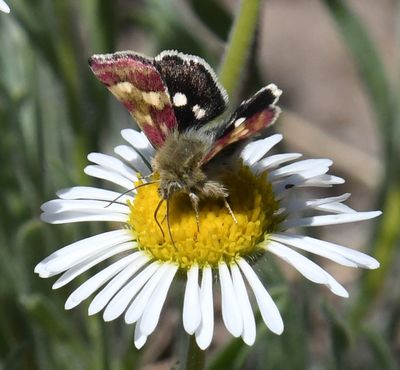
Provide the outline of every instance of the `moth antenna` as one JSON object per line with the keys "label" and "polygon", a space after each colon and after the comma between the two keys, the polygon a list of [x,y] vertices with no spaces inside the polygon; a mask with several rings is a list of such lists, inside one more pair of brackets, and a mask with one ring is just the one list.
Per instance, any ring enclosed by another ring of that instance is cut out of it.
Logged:
{"label": "moth antenna", "polygon": [[226,198],[224,196],[223,200],[224,198],[224,204],[235,223],[237,224],[238,222],[228,202]]}
{"label": "moth antenna", "polygon": [[143,186],[144,186],[160,182],[160,180],[155,180],[153,181],[141,184],[133,188],[127,190],[119,195],[103,208],[107,208],[110,206],[114,203],[118,201],[118,199],[119,199],[130,192],[131,192]]}
{"label": "moth antenna", "polygon": [[198,205],[199,203],[199,197],[194,193],[189,193],[189,197],[193,208],[195,212],[195,215],[197,227],[197,231],[198,233],[200,232],[199,215]]}
{"label": "moth antenna", "polygon": [[147,179],[153,176],[154,174],[154,172],[150,173],[150,174],[140,177],[140,179]]}
{"label": "moth antenna", "polygon": [[176,249],[176,247],[172,234],[170,226],[169,209],[169,199],[167,199],[167,211],[166,213],[167,225],[170,238],[175,249]]}
{"label": "moth antenna", "polygon": [[[165,199],[161,198],[155,210],[154,215],[154,219],[162,234],[164,241],[165,239],[165,235],[161,225],[158,220],[157,217],[158,212],[164,200]],[[168,205],[168,202],[167,203]]]}

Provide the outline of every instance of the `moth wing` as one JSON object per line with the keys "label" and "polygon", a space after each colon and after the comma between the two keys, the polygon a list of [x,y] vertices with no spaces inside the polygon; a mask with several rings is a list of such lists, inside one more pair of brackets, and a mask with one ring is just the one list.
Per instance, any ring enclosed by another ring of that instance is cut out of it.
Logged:
{"label": "moth wing", "polygon": [[220,130],[212,147],[204,159],[203,163],[207,162],[227,146],[239,141],[249,138],[274,123],[280,113],[280,109],[276,104],[282,92],[275,84],[270,84],[254,94],[250,99],[243,101],[224,126]]}
{"label": "moth wing", "polygon": [[154,58],[154,63],[168,88],[178,124],[179,131],[183,131],[188,128],[206,123],[218,116],[225,110],[228,102],[228,97],[226,91],[219,83],[214,71],[202,58],[173,51],[164,51]]}
{"label": "moth wing", "polygon": [[128,110],[139,126],[145,134],[154,147],[159,147],[164,143],[165,139],[177,126],[177,121],[166,84],[154,64],[153,60],[136,53],[127,51],[110,54],[105,54],[93,55],[89,60],[89,64],[91,69],[95,75]]}

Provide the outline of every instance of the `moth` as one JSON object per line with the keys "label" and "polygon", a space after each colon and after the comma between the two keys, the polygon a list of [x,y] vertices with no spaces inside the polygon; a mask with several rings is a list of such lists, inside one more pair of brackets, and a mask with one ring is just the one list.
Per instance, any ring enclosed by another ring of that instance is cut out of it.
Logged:
{"label": "moth", "polygon": [[222,199],[231,215],[236,220],[228,202],[229,192],[220,177],[223,171],[234,170],[234,164],[238,162],[238,148],[275,121],[280,112],[276,104],[281,92],[273,83],[256,92],[250,99],[243,101],[227,120],[211,122],[226,110],[228,103],[227,93],[218,81],[215,73],[206,61],[199,57],[175,51],[163,51],[153,59],[131,51],[123,51],[112,54],[93,55],[89,60],[89,65],[95,75],[128,110],[157,152],[151,163],[153,172],[159,175],[159,187],[160,203],[167,200],[167,218],[168,216],[168,202],[175,193],[187,194],[194,208],[198,225],[200,200],[208,197]]}

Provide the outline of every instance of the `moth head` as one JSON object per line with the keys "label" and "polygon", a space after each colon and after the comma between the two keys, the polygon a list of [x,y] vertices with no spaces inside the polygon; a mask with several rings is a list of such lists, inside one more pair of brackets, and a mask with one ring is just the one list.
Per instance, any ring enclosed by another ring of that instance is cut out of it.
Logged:
{"label": "moth head", "polygon": [[178,180],[167,180],[161,182],[158,190],[161,198],[167,200],[175,193],[181,191],[182,191],[183,187],[182,183]]}

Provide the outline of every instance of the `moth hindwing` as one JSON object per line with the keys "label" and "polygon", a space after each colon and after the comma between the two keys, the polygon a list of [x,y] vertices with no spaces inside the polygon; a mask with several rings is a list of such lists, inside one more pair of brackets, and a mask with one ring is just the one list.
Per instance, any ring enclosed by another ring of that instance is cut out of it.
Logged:
{"label": "moth hindwing", "polygon": [[242,102],[227,121],[218,127],[215,136],[215,140],[212,147],[203,160],[203,164],[207,162],[218,154],[222,150],[228,146],[240,141],[253,137],[258,134],[266,128],[273,124],[279,115],[280,109],[276,104],[282,92],[275,84],[270,84],[256,92],[250,99]]}

